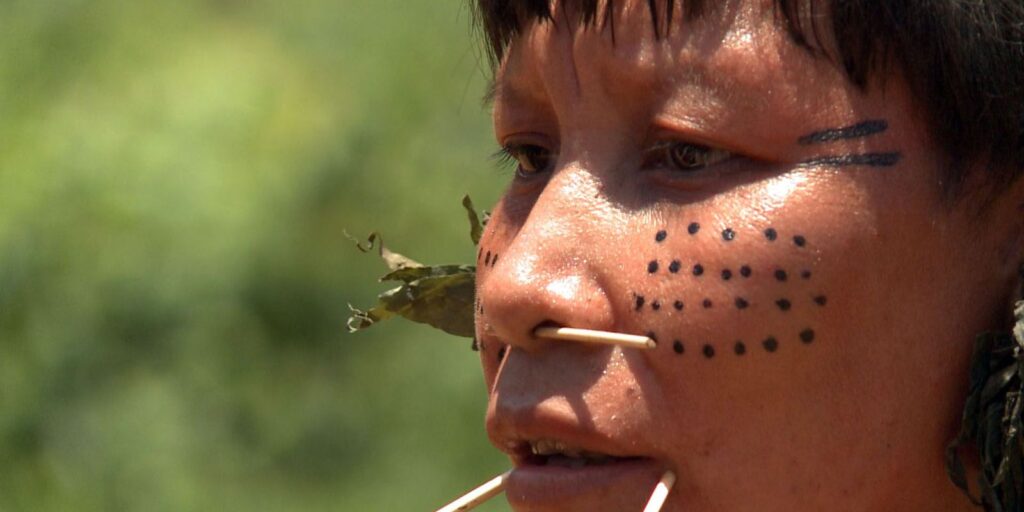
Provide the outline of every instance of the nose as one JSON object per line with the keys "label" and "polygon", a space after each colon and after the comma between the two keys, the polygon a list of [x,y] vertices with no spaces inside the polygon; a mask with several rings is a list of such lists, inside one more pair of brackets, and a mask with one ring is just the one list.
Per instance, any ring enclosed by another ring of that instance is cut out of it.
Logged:
{"label": "nose", "polygon": [[[564,168],[550,177],[520,225],[502,231],[507,233],[502,262],[479,283],[478,294],[486,309],[491,334],[510,346],[529,351],[539,350],[548,343],[535,337],[534,331],[538,326],[552,325],[610,331],[615,329],[615,316],[608,292],[608,266],[616,264],[609,244],[615,236],[613,227],[621,216],[600,192],[601,184],[596,177],[576,166]],[[506,197],[506,202],[518,199]]]}

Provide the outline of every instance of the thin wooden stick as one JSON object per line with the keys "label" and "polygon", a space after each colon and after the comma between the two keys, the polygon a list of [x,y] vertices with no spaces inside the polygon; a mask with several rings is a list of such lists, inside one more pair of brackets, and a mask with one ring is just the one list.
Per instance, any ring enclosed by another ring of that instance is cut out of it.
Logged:
{"label": "thin wooden stick", "polygon": [[510,470],[494,478],[480,486],[474,489],[447,505],[436,511],[438,512],[459,512],[471,510],[502,492],[504,489]]}
{"label": "thin wooden stick", "polygon": [[633,335],[584,329],[560,327],[539,327],[534,332],[535,336],[548,339],[589,343],[617,345],[630,348],[647,349],[652,349],[656,347],[656,341],[646,336]]}
{"label": "thin wooden stick", "polygon": [[672,487],[675,483],[676,477],[672,471],[667,471],[658,483],[643,512],[659,512],[664,504]]}

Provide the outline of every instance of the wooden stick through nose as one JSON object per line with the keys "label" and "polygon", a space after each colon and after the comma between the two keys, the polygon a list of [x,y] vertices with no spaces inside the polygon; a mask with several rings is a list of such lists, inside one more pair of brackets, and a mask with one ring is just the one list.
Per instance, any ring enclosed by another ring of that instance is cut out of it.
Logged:
{"label": "wooden stick through nose", "polygon": [[474,489],[447,505],[437,510],[437,512],[456,512],[469,511],[501,493],[504,489],[510,470],[494,478]]}
{"label": "wooden stick through nose", "polygon": [[658,345],[651,337],[584,329],[561,327],[540,327],[534,330],[534,336],[547,339],[588,343],[616,345],[629,348],[652,349]]}
{"label": "wooden stick through nose", "polygon": [[676,477],[672,471],[667,471],[662,477],[656,486],[643,512],[659,512],[664,504],[672,487],[675,483]]}

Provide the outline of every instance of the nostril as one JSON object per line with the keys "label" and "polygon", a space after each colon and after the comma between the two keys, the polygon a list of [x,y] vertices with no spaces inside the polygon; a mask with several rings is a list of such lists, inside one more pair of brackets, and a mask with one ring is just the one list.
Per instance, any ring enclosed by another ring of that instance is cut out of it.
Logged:
{"label": "nostril", "polygon": [[546,320],[539,323],[533,327],[530,331],[530,338],[535,341],[541,339],[537,334],[538,330],[545,328],[561,328],[566,326],[557,322],[550,320]]}

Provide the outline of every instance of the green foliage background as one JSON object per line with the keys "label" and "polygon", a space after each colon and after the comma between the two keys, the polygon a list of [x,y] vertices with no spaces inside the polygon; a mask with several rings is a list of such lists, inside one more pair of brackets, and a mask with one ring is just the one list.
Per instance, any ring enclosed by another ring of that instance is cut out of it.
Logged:
{"label": "green foliage background", "polygon": [[489,121],[478,100],[483,90],[483,66],[465,0],[311,0],[296,2],[261,0],[8,0],[0,4],[0,404],[0,511],[97,510],[429,510],[506,467],[486,441],[482,424],[486,396],[470,341],[397,320],[354,335],[344,333],[349,303],[368,306],[382,289],[372,280],[386,270],[375,256],[358,253],[341,234],[382,230],[390,247],[425,263],[471,263],[474,253],[459,200],[468,191],[481,207],[493,203],[507,178],[492,171]]}

